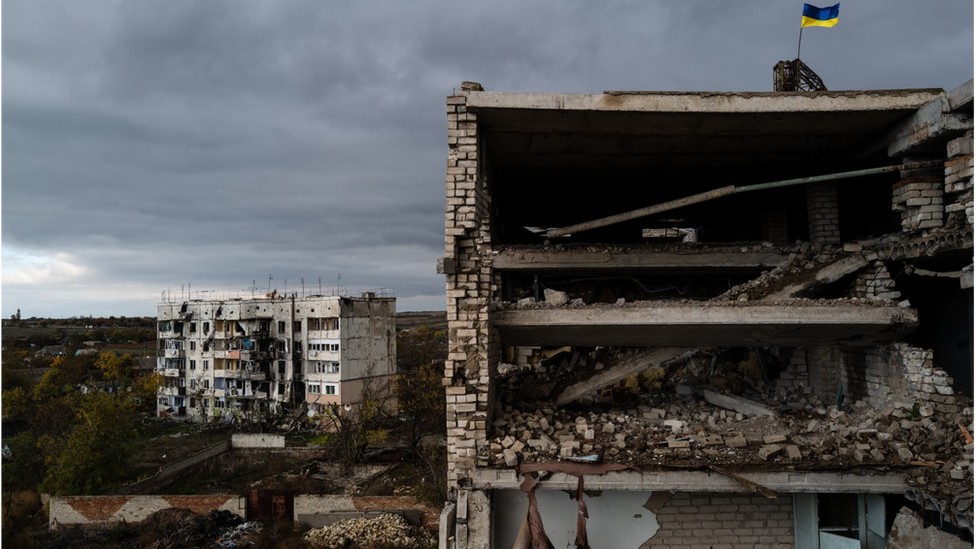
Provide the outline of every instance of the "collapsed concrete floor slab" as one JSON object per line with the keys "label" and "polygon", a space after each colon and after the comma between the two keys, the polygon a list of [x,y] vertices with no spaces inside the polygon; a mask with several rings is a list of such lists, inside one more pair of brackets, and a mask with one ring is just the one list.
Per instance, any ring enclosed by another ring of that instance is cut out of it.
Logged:
{"label": "collapsed concrete floor slab", "polygon": [[[558,545],[593,546],[827,547],[830,542],[870,548],[884,546],[900,509],[906,506],[965,544],[973,542],[972,86],[970,82],[956,89],[780,93],[611,92],[587,95],[495,93],[469,82],[447,100],[448,138],[445,251],[438,268],[447,280],[449,354],[445,366],[449,495],[441,539],[459,549]],[[913,132],[916,123],[935,130]]]}
{"label": "collapsed concrete floor slab", "polygon": [[703,305],[696,303],[642,303],[619,306],[586,306],[571,308],[504,309],[493,312],[490,319],[507,343],[518,345],[558,345],[572,342],[579,345],[650,346],[734,345],[769,346],[794,346],[808,344],[878,344],[905,336],[916,327],[918,320],[915,311],[895,306],[865,306],[841,303],[821,304],[816,303],[768,305],[764,304]]}

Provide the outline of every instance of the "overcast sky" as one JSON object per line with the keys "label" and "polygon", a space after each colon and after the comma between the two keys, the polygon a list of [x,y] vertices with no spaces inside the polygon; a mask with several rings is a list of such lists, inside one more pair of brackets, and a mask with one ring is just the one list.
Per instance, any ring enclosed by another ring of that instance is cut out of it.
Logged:
{"label": "overcast sky", "polygon": [[[199,290],[279,289],[316,291],[337,285],[393,288],[400,310],[444,310],[444,279],[435,272],[435,260],[443,254],[444,169],[447,154],[444,98],[463,80],[479,81],[487,90],[599,93],[605,90],[771,90],[773,64],[795,57],[802,1],[519,1],[465,2],[457,0],[335,1],[158,0],[146,1],[2,0],[2,315],[7,318],[19,308],[24,316],[153,316],[163,290],[177,297],[183,284]],[[837,27],[805,29],[802,56],[831,89],[956,87],[973,77],[973,0],[845,0]]]}

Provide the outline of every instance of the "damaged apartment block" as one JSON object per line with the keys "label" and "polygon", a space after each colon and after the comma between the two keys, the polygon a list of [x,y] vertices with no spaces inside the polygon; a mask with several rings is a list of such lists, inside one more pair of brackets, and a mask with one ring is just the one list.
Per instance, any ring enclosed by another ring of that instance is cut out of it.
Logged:
{"label": "damaged apartment block", "polygon": [[447,102],[446,256],[438,264],[447,281],[449,355],[445,367],[450,499],[441,516],[441,547],[472,548],[593,547],[875,548],[922,537],[945,547],[973,545],[973,81],[948,92],[938,89],[749,93],[617,92],[589,95],[488,92],[468,81]]}
{"label": "damaged apartment block", "polygon": [[221,299],[196,299],[180,302],[162,302],[157,305],[158,331],[158,371],[163,376],[157,396],[158,415],[195,421],[222,420],[257,420],[282,409],[307,411],[309,415],[351,411],[359,407],[366,388],[386,385],[395,373],[395,297],[365,291],[361,296],[283,296],[273,292],[264,297]]}

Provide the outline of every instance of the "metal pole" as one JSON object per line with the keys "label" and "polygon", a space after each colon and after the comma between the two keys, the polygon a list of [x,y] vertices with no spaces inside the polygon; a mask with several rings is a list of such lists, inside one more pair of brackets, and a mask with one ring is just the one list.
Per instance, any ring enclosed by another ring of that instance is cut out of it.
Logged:
{"label": "metal pole", "polygon": [[793,179],[744,186],[740,187],[728,186],[635,210],[561,228],[547,231],[546,237],[551,238],[569,235],[632,220],[729,195],[745,192],[796,185],[801,185],[834,180],[880,174],[903,170],[907,170],[944,165],[942,160],[932,160],[889,166]]}
{"label": "metal pole", "polygon": [[801,24],[799,33],[798,44],[797,56],[797,60],[801,59],[800,58],[800,51],[802,39],[802,32],[803,28]]}

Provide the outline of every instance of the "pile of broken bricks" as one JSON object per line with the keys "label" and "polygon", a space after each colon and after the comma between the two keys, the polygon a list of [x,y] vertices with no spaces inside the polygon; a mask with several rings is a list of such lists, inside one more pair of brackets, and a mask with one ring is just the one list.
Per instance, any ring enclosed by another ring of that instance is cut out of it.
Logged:
{"label": "pile of broken bricks", "polygon": [[[640,400],[623,405],[606,403],[557,407],[547,401],[503,397],[504,411],[492,424],[487,445],[479,449],[479,466],[510,468],[524,462],[533,463],[584,459],[649,467],[662,466],[692,468],[713,465],[812,470],[841,470],[862,467],[891,469],[924,470],[930,479],[940,478],[950,491],[973,482],[973,410],[971,402],[951,417],[928,406],[905,402],[893,403],[881,411],[860,400],[846,410],[823,405],[815,395],[794,391],[777,393],[766,386],[750,395],[754,400],[720,392],[716,387],[680,385],[676,395],[641,395]],[[517,386],[501,380],[500,386],[517,392]]]}

